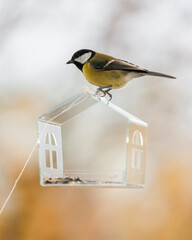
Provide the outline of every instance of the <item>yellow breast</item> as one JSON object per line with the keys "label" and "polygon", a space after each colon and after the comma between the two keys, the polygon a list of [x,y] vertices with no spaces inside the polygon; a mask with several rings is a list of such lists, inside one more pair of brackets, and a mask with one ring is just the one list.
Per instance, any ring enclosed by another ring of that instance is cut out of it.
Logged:
{"label": "yellow breast", "polygon": [[111,88],[120,88],[124,87],[127,83],[127,77],[126,79],[127,73],[124,71],[116,70],[102,71],[104,70],[94,69],[88,62],[86,63],[85,63],[82,70],[86,78],[90,83],[100,87],[111,86],[113,87]]}

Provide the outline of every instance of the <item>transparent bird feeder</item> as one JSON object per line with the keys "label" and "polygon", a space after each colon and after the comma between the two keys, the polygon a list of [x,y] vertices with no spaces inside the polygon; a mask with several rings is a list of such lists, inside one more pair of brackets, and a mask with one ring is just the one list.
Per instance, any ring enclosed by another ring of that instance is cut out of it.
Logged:
{"label": "transparent bird feeder", "polygon": [[147,123],[139,119],[95,93],[95,90],[88,88],[84,88],[84,90],[43,115],[38,120],[39,163],[40,167],[40,182],[42,186],[72,186],[109,187],[140,188],[144,187],[145,180],[146,158],[146,145]]}

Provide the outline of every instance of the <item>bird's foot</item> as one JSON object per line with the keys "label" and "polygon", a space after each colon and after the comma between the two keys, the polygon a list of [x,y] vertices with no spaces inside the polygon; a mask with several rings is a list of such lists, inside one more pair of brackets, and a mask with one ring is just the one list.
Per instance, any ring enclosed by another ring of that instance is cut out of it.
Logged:
{"label": "bird's foot", "polygon": [[108,92],[112,90],[111,87],[113,86],[107,86],[105,87],[99,87],[96,92],[96,94],[102,93],[103,94],[99,96],[101,97],[105,97],[107,94],[109,97],[108,103],[110,100],[111,102],[112,96],[112,94]]}

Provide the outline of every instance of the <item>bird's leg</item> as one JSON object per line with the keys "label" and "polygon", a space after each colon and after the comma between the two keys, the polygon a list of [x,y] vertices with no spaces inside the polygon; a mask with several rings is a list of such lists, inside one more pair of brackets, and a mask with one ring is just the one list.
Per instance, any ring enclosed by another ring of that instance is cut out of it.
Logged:
{"label": "bird's leg", "polygon": [[[100,92],[103,94],[101,97],[105,97],[106,93],[109,97],[109,100],[107,101],[111,101],[112,97],[112,96],[113,95],[108,92],[112,90],[111,87],[112,87],[110,84],[109,86],[101,87],[98,88],[96,92],[97,95],[99,91]],[[107,90],[104,90],[105,89]]]}
{"label": "bird's leg", "polygon": [[96,96],[100,91],[103,95],[100,97],[104,97],[106,94],[106,92],[102,89],[105,87],[99,87],[96,92]]}
{"label": "bird's leg", "polygon": [[105,95],[106,93],[109,97],[109,100],[107,101],[111,101],[112,99],[112,94],[108,92],[112,90],[110,87],[109,89],[105,90]]}

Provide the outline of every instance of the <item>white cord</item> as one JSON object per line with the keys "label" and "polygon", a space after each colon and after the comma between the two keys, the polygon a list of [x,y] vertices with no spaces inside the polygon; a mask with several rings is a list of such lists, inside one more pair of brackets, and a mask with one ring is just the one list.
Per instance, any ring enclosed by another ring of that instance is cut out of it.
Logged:
{"label": "white cord", "polygon": [[33,147],[33,148],[27,160],[24,165],[24,166],[15,182],[12,189],[11,190],[1,209],[0,212],[0,216],[1,214],[2,213],[4,209],[7,204],[7,203],[9,200],[17,184],[17,183],[21,177],[27,165],[30,160],[33,153],[37,145],[38,141],[36,141],[36,142]]}
{"label": "white cord", "polygon": [[[0,210],[0,215],[1,215],[11,196],[16,187],[17,184],[23,173],[31,158],[38,144],[38,140],[37,140],[34,145],[31,152],[24,165],[24,166],[21,171],[19,175],[15,181],[13,186],[9,194]],[[73,107],[85,100],[88,96],[86,95],[80,95],[80,97],[75,100],[75,101],[70,104],[68,108],[65,109],[61,112],[49,120],[43,129],[43,130],[40,136],[39,135],[39,139],[40,141],[42,137],[44,132],[45,131],[48,124],[56,118]]]}

